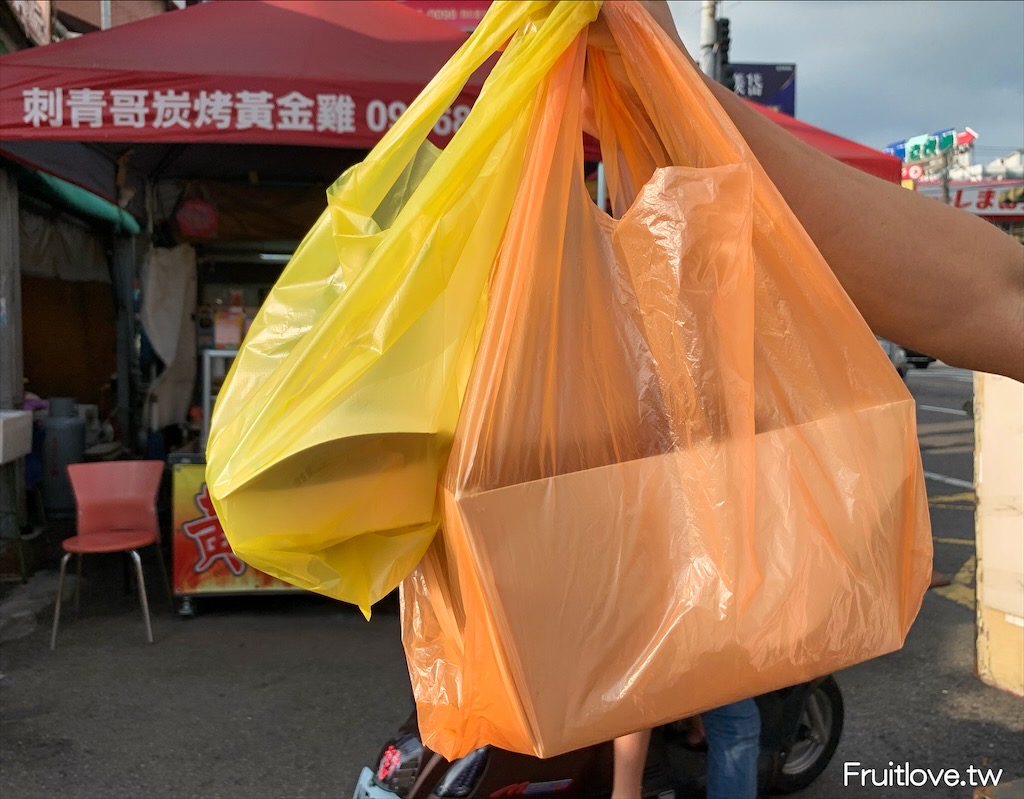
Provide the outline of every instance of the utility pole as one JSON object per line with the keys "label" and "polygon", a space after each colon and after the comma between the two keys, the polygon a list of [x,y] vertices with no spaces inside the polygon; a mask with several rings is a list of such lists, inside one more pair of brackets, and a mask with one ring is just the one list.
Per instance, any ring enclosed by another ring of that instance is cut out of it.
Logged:
{"label": "utility pole", "polygon": [[718,81],[718,61],[716,49],[716,44],[718,36],[717,19],[718,0],[702,0],[700,51],[699,65],[702,72],[713,79]]}
{"label": "utility pole", "polygon": [[943,155],[942,180],[942,192],[943,202],[948,205],[950,202],[950,173],[952,166],[952,156],[955,148],[955,144],[947,150]]}

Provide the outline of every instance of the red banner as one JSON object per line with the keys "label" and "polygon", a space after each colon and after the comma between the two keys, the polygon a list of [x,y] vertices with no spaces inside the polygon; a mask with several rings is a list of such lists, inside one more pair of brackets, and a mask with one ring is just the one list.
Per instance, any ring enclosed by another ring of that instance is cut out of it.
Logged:
{"label": "red banner", "polygon": [[492,0],[401,0],[407,5],[434,19],[454,25],[465,31],[472,31],[479,24]]}
{"label": "red banner", "polygon": [[[351,2],[309,3],[236,0],[202,4],[54,44],[0,56],[0,138],[7,140],[281,144],[366,149],[375,144],[465,40],[464,33],[397,2]],[[473,80],[433,129],[436,142],[443,146],[460,126],[479,91],[482,80]]]}
{"label": "red banner", "polygon": [[[342,90],[326,82],[318,87],[305,83],[301,92],[285,81],[264,81],[259,84],[221,78],[214,81],[196,80],[166,88],[148,85],[131,73],[112,74],[71,75],[58,86],[27,80],[16,92],[6,85],[0,110],[0,137],[7,139],[38,138],[43,131],[47,140],[96,141],[135,141],[144,133],[146,141],[263,143],[343,147],[372,147],[405,110],[414,97],[383,94],[371,88],[349,87]],[[457,131],[468,114],[474,97],[466,96],[446,110],[433,129],[435,143],[444,144]]]}

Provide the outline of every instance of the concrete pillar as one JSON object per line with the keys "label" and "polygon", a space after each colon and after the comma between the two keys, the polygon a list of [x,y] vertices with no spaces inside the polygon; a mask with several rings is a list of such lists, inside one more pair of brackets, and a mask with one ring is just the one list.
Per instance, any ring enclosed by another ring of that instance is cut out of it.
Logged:
{"label": "concrete pillar", "polygon": [[134,355],[136,327],[134,302],[135,257],[134,239],[118,235],[114,240],[112,260],[112,271],[113,289],[117,310],[117,393],[118,419],[121,431],[121,441],[130,452],[138,448],[134,399],[136,395],[134,388],[139,380],[135,371],[136,359]]}
{"label": "concrete pillar", "polygon": [[24,387],[23,374],[21,289],[20,275],[19,218],[18,191],[16,181],[10,173],[0,167],[0,409],[20,408],[23,400]]}
{"label": "concrete pillar", "polygon": [[[22,333],[21,276],[19,235],[19,207],[17,182],[10,173],[0,167],[0,409],[21,409],[24,395]],[[25,509],[24,474],[24,462],[20,458],[12,462],[0,465],[0,537],[11,539],[20,536]]]}
{"label": "concrete pillar", "polygon": [[984,683],[1024,696],[1024,384],[996,375],[975,373],[975,481],[977,497],[976,526],[977,566],[977,671]]}

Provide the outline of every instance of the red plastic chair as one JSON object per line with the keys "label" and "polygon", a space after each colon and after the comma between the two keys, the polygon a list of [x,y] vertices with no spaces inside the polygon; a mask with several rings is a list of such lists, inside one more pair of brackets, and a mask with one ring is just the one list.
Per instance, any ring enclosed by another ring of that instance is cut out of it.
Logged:
{"label": "red plastic chair", "polygon": [[156,508],[156,499],[164,468],[163,461],[143,461],[112,461],[68,465],[68,472],[77,507],[77,534],[63,541],[64,555],[61,562],[50,649],[55,648],[61,609],[61,599],[67,562],[73,554],[78,556],[75,604],[77,614],[79,603],[82,555],[96,553],[128,552],[134,562],[148,642],[153,642],[148,605],[140,558],[136,550],[141,547],[155,545],[169,599],[174,606],[160,545],[160,532]]}

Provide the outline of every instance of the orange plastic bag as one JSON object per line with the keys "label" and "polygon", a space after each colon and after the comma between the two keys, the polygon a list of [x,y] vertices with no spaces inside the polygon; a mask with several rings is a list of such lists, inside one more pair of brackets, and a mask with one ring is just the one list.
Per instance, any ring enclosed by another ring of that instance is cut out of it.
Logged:
{"label": "orange plastic bag", "polygon": [[[916,436],[914,402],[849,298],[694,70],[638,4],[609,1],[604,18],[626,60],[586,46],[585,31],[546,79],[546,110],[535,123],[521,184],[491,287],[488,315],[442,488],[443,532],[403,587],[403,635],[425,744],[451,759],[484,744],[547,757],[818,676],[899,648],[919,608],[932,569],[930,529]],[[585,192],[582,169],[580,99],[585,85],[592,103],[618,220],[598,211]]]}

